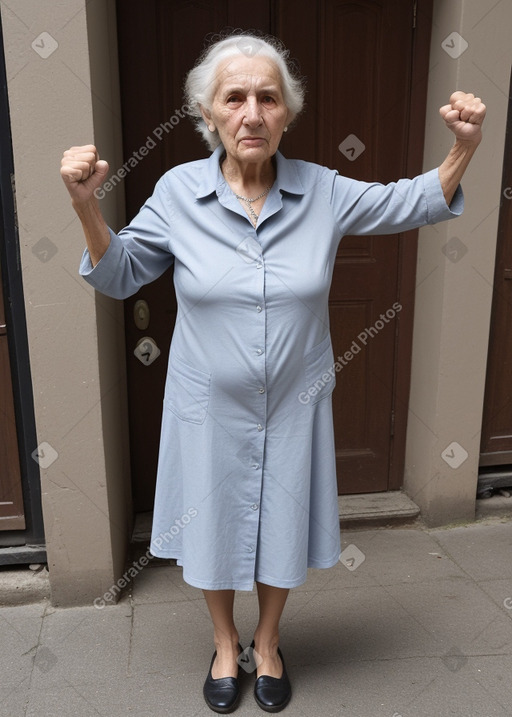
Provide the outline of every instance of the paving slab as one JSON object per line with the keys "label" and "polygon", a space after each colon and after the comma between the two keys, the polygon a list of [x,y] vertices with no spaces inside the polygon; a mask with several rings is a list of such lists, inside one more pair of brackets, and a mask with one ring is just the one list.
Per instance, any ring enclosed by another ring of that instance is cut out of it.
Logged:
{"label": "paving slab", "polygon": [[132,606],[124,600],[113,608],[109,607],[99,610],[93,607],[80,607],[64,609],[54,608],[47,610],[34,657],[34,669],[32,673],[31,687],[36,689],[49,686],[59,687],[68,683],[76,687],[85,682],[109,678],[114,684],[117,679],[125,676],[128,668],[132,613]]}
{"label": "paving slab", "polygon": [[[308,582],[290,592],[281,623],[281,645],[293,687],[293,699],[282,715],[302,717],[314,715],[345,717],[510,717],[512,701],[512,583],[511,556],[512,523],[495,522],[432,531],[421,527],[342,531],[342,543],[354,560],[344,558],[328,570],[308,570]],[[132,715],[148,717],[192,717],[213,715],[203,700],[202,687],[214,648],[211,623],[202,592],[183,582],[182,569],[170,562],[144,567],[118,605],[103,608],[53,608],[46,602],[0,609],[0,717],[118,717]],[[235,593],[235,619],[244,648],[250,643],[259,616],[256,590]],[[242,674],[242,700],[236,714],[241,716],[262,714],[253,699],[254,673]]]}
{"label": "paving slab", "polygon": [[391,585],[396,583],[425,582],[455,576],[465,576],[464,570],[451,560],[436,538],[423,530],[401,529],[388,530],[379,529],[375,530],[342,531],[342,553],[353,545],[364,554],[364,561],[354,565],[352,570],[347,571],[344,565],[339,577],[348,585],[349,575],[354,583]]}
{"label": "paving slab", "polygon": [[144,674],[118,680],[115,684],[106,680],[75,686],[70,683],[64,683],[60,688],[42,689],[32,695],[25,717],[67,717],[72,715],[82,717],[126,717],[131,714],[135,717],[191,717],[202,715],[209,717],[213,714],[204,701],[201,689],[197,689],[199,675],[183,673],[169,676]]}
{"label": "paving slab", "polygon": [[420,585],[402,585],[388,586],[387,591],[433,640],[434,653],[442,656],[452,651],[466,655],[485,655],[512,654],[512,621],[502,605],[496,605],[479,585],[467,579],[454,578]]}
{"label": "paving slab", "polygon": [[0,716],[13,717],[24,714],[25,706],[28,696],[31,676],[34,666],[34,658],[42,628],[44,615],[47,605],[43,603],[13,607],[5,607],[0,610]]}
{"label": "paving slab", "polygon": [[134,605],[141,604],[163,602],[169,602],[204,599],[202,591],[190,585],[184,581],[182,568],[176,565],[162,566],[149,564],[141,570],[136,579],[131,585],[130,591]]}
{"label": "paving slab", "polygon": [[213,651],[212,632],[208,610],[203,599],[174,602],[152,603],[134,606],[133,628],[130,653],[129,675],[149,674],[172,675],[183,672],[198,672],[208,664]]}
{"label": "paving slab", "polygon": [[[316,714],[328,717],[433,717],[505,717],[510,715],[510,708],[501,696],[482,688],[476,670],[483,667],[487,658],[481,658],[474,665],[472,660],[449,670],[440,659],[432,658],[413,658],[408,660],[386,660],[369,663],[364,661],[345,664],[341,666],[334,663],[320,666],[298,666],[293,668],[294,695],[289,708],[289,715],[309,716]],[[506,664],[512,664],[509,657]],[[318,703],[321,694],[321,707]]]}
{"label": "paving slab", "polygon": [[512,620],[512,578],[507,579],[503,579],[483,581],[478,582],[479,587],[488,595],[492,598],[493,602],[499,607],[504,609]]}
{"label": "paving slab", "polygon": [[0,694],[0,717],[25,717],[28,702],[30,698],[29,678],[24,678],[19,682],[14,682],[4,686]]}
{"label": "paving slab", "polygon": [[368,587],[362,588],[334,589],[315,595],[305,604],[300,604],[298,596],[287,605],[281,631],[283,646],[288,648],[288,661],[292,664],[311,664],[333,662],[368,661],[409,657],[436,654],[436,641],[434,636],[383,587]]}
{"label": "paving slab", "polygon": [[489,524],[475,524],[447,529],[430,530],[429,534],[434,538],[457,566],[476,580],[486,580],[512,577],[512,520],[503,520],[503,522],[493,522]]}

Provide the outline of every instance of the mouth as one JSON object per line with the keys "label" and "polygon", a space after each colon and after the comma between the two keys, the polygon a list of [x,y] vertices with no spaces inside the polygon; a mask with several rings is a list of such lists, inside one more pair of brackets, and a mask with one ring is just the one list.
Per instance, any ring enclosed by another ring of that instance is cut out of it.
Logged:
{"label": "mouth", "polygon": [[240,139],[240,143],[241,143],[247,146],[259,146],[263,145],[266,141],[263,137],[257,136],[245,136]]}

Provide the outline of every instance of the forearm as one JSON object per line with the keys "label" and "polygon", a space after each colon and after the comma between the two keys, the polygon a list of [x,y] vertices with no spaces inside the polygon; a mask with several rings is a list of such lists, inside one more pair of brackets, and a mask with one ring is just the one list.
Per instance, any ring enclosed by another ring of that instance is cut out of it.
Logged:
{"label": "forearm", "polygon": [[92,264],[94,266],[99,262],[107,250],[110,243],[110,234],[106,223],[102,215],[96,198],[92,197],[91,200],[84,203],[77,203],[73,202],[73,206],[81,222]]}
{"label": "forearm", "polygon": [[478,146],[479,142],[467,142],[456,140],[456,141],[446,158],[438,169],[441,184],[446,203],[450,205],[456,190],[469,163]]}

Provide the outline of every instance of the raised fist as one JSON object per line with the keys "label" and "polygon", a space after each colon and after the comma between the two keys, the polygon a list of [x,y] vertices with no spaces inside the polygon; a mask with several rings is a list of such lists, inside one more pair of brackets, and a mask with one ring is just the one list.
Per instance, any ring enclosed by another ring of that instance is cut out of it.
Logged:
{"label": "raised fist", "polygon": [[63,153],[60,172],[74,204],[84,204],[91,200],[95,192],[102,184],[109,170],[109,164],[104,160],[100,160],[95,145],[74,146]]}
{"label": "raised fist", "polygon": [[441,107],[439,111],[447,126],[455,135],[459,141],[478,144],[482,136],[481,127],[485,117],[486,109],[480,98],[476,97],[470,93],[468,94],[461,91],[455,91],[450,98],[450,104]]}

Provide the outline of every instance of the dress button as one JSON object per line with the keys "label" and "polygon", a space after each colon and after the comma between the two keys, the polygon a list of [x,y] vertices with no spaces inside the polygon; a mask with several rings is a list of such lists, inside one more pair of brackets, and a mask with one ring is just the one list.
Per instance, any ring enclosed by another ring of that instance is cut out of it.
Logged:
{"label": "dress button", "polygon": [[262,268],[262,264],[261,263],[257,263],[256,266],[257,269],[261,269]]}
{"label": "dress button", "polygon": [[256,308],[256,309],[258,313],[262,311],[262,307],[258,305]]}
{"label": "dress button", "polygon": [[254,546],[250,545],[251,546],[246,546],[247,553],[248,552],[253,552],[254,550]]}
{"label": "dress button", "polygon": [[253,469],[258,469],[260,467],[258,463],[254,463],[252,466]]}
{"label": "dress button", "polygon": [[256,350],[257,355],[262,355],[263,353],[263,351],[260,347],[258,350],[257,348],[257,352]]}
{"label": "dress button", "polygon": [[260,424],[257,425],[257,430],[259,431],[263,431],[263,426]]}
{"label": "dress button", "polygon": [[264,387],[260,387],[259,389],[259,393],[261,394],[265,393],[265,389]]}
{"label": "dress button", "polygon": [[251,509],[254,511],[258,510],[258,503],[257,505],[256,503],[251,505]]}

